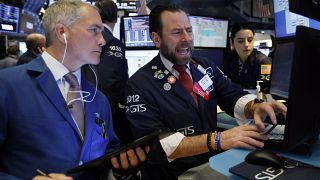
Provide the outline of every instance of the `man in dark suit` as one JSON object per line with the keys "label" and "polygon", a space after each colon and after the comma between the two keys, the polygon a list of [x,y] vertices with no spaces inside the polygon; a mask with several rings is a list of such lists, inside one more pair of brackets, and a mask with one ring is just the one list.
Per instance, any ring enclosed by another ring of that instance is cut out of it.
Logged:
{"label": "man in dark suit", "polygon": [[[103,22],[104,27],[104,31],[102,33],[106,43],[102,48],[102,52],[100,58],[100,63],[94,67],[97,72],[98,76],[98,89],[100,90],[107,96],[112,108],[112,114],[114,129],[116,133],[120,140],[121,144],[126,144],[132,141],[133,137],[127,120],[125,114],[124,103],[125,105],[125,88],[128,78],[128,69],[127,60],[125,57],[125,49],[124,45],[120,40],[113,36],[114,27],[117,21],[117,5],[111,0],[97,0],[94,5],[99,8],[99,13]],[[95,81],[94,77],[90,69],[89,70],[87,65],[84,69],[85,74],[93,83]]]}
{"label": "man in dark suit", "polygon": [[[81,1],[57,1],[47,9],[43,19],[43,23],[46,35],[47,45],[46,51],[39,57],[27,64],[0,71],[0,179],[56,179],[61,180],[80,179],[100,179],[108,169],[107,166],[87,172],[83,172],[69,176],[64,175],[67,170],[99,157],[109,152],[119,148],[119,141],[113,130],[110,105],[104,95],[81,77],[81,67],[86,64],[98,64],[100,60],[100,53],[105,42],[101,33],[103,29],[102,21],[96,8]],[[110,163],[114,169],[124,170],[144,161],[146,156],[143,150],[139,147],[138,148],[124,152],[118,157],[113,157],[106,165]],[[38,169],[48,173],[48,177],[38,175]],[[118,173],[117,178],[123,175]]]}
{"label": "man in dark suit", "polygon": [[[163,139],[152,147],[148,161],[142,171],[142,179],[162,180],[176,180],[178,176],[188,169],[209,161],[210,156],[220,151],[238,147],[243,148],[260,148],[264,146],[263,140],[267,138],[259,133],[265,128],[262,119],[268,114],[275,124],[275,111],[286,112],[286,107],[278,102],[264,102],[254,101],[255,96],[244,91],[238,86],[230,82],[212,61],[202,58],[192,56],[193,46],[193,32],[186,12],[177,6],[159,6],[152,9],[149,18],[149,25],[151,37],[156,47],[160,48],[160,53],[150,62],[135,73],[128,81],[127,98],[127,116],[132,128],[134,136],[138,138],[157,129],[170,129],[177,132]],[[235,116],[241,124],[248,123],[247,119],[254,119],[256,125],[242,125],[223,132],[217,132],[217,104],[230,115]]]}
{"label": "man in dark suit", "polygon": [[24,64],[29,62],[37,57],[42,54],[42,53],[45,49],[45,42],[46,40],[44,35],[37,33],[32,33],[28,35],[27,34],[26,41],[27,51],[22,54],[19,59],[17,65]]}

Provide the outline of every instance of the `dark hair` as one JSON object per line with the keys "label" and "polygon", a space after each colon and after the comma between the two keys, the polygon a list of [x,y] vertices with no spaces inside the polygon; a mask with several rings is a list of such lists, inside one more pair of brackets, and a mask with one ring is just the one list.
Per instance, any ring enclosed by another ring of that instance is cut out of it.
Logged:
{"label": "dark hair", "polygon": [[99,10],[99,13],[103,22],[108,21],[106,22],[115,23],[117,22],[117,11],[118,9],[116,4],[111,0],[96,0],[95,5]]}
{"label": "dark hair", "polygon": [[10,47],[9,45],[8,51],[8,55],[18,55],[20,52],[19,46],[17,45],[11,45]]}
{"label": "dark hair", "polygon": [[248,24],[235,24],[232,28],[230,37],[231,37],[232,42],[233,42],[233,38],[234,40],[236,34],[238,31],[248,29],[246,30],[251,30],[254,36],[255,33],[252,27]]}
{"label": "dark hair", "polygon": [[153,8],[149,15],[149,27],[150,37],[152,33],[152,32],[156,32],[161,38],[162,34],[162,27],[161,15],[164,11],[175,12],[183,12],[187,14],[186,10],[179,6],[175,4],[166,6],[160,5]]}

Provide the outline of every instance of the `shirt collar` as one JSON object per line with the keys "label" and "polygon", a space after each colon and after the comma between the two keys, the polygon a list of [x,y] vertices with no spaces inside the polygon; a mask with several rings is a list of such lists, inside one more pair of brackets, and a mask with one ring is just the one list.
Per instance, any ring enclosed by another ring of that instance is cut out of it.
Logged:
{"label": "shirt collar", "polygon": [[[42,54],[42,58],[43,58],[48,68],[49,68],[53,75],[56,81],[61,81],[63,76],[70,72],[69,71],[63,64],[62,64],[56,59],[48,53],[45,50]],[[80,85],[81,83],[81,68],[78,68],[80,69],[72,73],[76,76],[79,83]]]}
{"label": "shirt collar", "polygon": [[[159,55],[160,53],[160,58],[166,69],[168,69],[174,76],[178,77],[179,75],[179,73],[173,68],[174,64],[162,55],[160,51]],[[186,64],[187,71],[189,74],[190,70],[190,64],[188,64],[190,63]]]}
{"label": "shirt collar", "polygon": [[111,33],[113,32],[111,28],[106,24],[103,23],[103,26],[108,29]]}

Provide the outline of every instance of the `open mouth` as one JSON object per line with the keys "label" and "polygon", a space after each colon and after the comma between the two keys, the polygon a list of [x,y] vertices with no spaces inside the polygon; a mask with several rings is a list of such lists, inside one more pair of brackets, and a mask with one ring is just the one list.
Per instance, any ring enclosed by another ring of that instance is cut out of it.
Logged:
{"label": "open mouth", "polygon": [[180,55],[188,55],[190,52],[190,48],[186,47],[187,48],[181,48],[177,49],[177,53]]}

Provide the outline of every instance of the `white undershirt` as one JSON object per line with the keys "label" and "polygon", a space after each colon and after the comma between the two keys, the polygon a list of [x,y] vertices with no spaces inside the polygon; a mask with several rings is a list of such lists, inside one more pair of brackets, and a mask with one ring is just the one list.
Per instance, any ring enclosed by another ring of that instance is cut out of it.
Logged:
{"label": "white undershirt", "polygon": [[[70,72],[69,71],[66,67],[48,53],[45,50],[42,54],[42,58],[43,58],[48,68],[49,68],[53,75],[64,98],[67,100],[67,93],[70,85],[69,84],[64,78],[64,74],[65,75]],[[80,86],[81,84],[81,71],[80,69],[72,73],[76,76]]]}

